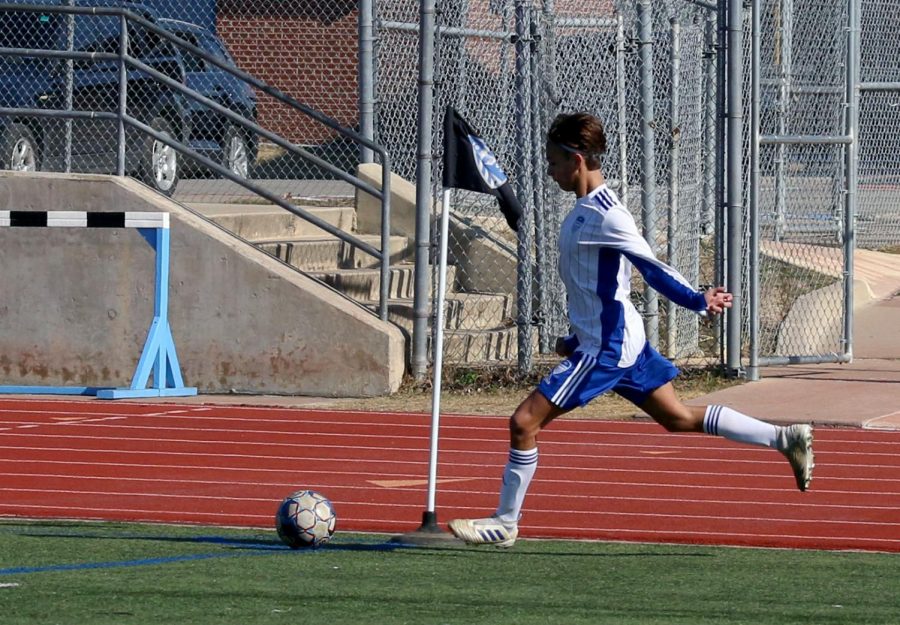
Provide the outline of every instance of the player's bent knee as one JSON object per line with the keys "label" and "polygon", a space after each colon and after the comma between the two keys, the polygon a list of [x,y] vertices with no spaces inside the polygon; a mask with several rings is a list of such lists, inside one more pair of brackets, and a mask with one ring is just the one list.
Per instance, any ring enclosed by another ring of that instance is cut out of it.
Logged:
{"label": "player's bent knee", "polygon": [[528,412],[517,411],[510,419],[509,424],[510,435],[513,440],[524,440],[534,437],[540,430],[541,422]]}
{"label": "player's bent knee", "polygon": [[682,432],[694,432],[698,431],[698,426],[702,431],[702,422],[698,422],[691,413],[679,413],[677,414],[668,414],[655,420],[669,432],[677,433]]}

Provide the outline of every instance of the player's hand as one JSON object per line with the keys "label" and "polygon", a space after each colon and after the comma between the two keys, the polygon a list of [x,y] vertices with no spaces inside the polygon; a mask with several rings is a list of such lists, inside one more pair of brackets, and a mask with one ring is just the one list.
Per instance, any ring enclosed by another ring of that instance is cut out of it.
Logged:
{"label": "player's hand", "polygon": [[707,305],[706,312],[711,316],[723,313],[727,309],[732,307],[733,303],[733,295],[723,287],[713,287],[707,290],[704,295],[706,300]]}

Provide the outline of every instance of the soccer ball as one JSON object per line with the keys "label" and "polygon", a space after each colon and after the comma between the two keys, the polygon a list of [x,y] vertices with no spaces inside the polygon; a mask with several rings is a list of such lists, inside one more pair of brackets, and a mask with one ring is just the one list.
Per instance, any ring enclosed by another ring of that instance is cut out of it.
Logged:
{"label": "soccer ball", "polygon": [[320,547],[329,541],[335,531],[336,517],[333,505],[329,499],[316,491],[302,490],[291,494],[281,502],[276,515],[276,530],[281,540],[292,549]]}

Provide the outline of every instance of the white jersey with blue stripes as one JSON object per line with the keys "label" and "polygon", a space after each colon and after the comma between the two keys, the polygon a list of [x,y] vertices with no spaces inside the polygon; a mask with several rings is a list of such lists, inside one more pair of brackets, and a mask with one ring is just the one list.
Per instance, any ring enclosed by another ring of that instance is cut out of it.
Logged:
{"label": "white jersey with blue stripes", "polygon": [[559,272],[567,291],[569,319],[573,342],[577,340],[577,349],[595,357],[600,364],[628,367],[634,364],[646,342],[643,321],[630,299],[632,265],[636,268],[651,287],[677,304],[700,313],[707,309],[704,294],[694,289],[678,271],[657,259],[646,242],[640,235],[633,217],[613,191],[604,184],[578,200],[563,222],[559,242]]}

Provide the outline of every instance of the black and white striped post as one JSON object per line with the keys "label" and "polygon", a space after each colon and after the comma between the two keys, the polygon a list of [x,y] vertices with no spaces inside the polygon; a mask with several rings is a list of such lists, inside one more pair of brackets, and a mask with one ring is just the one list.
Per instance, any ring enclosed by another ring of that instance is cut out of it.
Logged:
{"label": "black and white striped post", "polygon": [[[170,241],[169,214],[164,212],[95,212],[73,211],[0,211],[0,227],[95,228],[135,228],[153,248],[156,256],[154,317],[130,386],[126,388],[77,387],[59,386],[0,386],[0,393],[78,395],[94,395],[103,399],[136,398],[170,396],[192,396],[198,394],[195,387],[185,387],[168,319],[169,245]],[[153,385],[148,387],[151,372],[153,376]]]}

